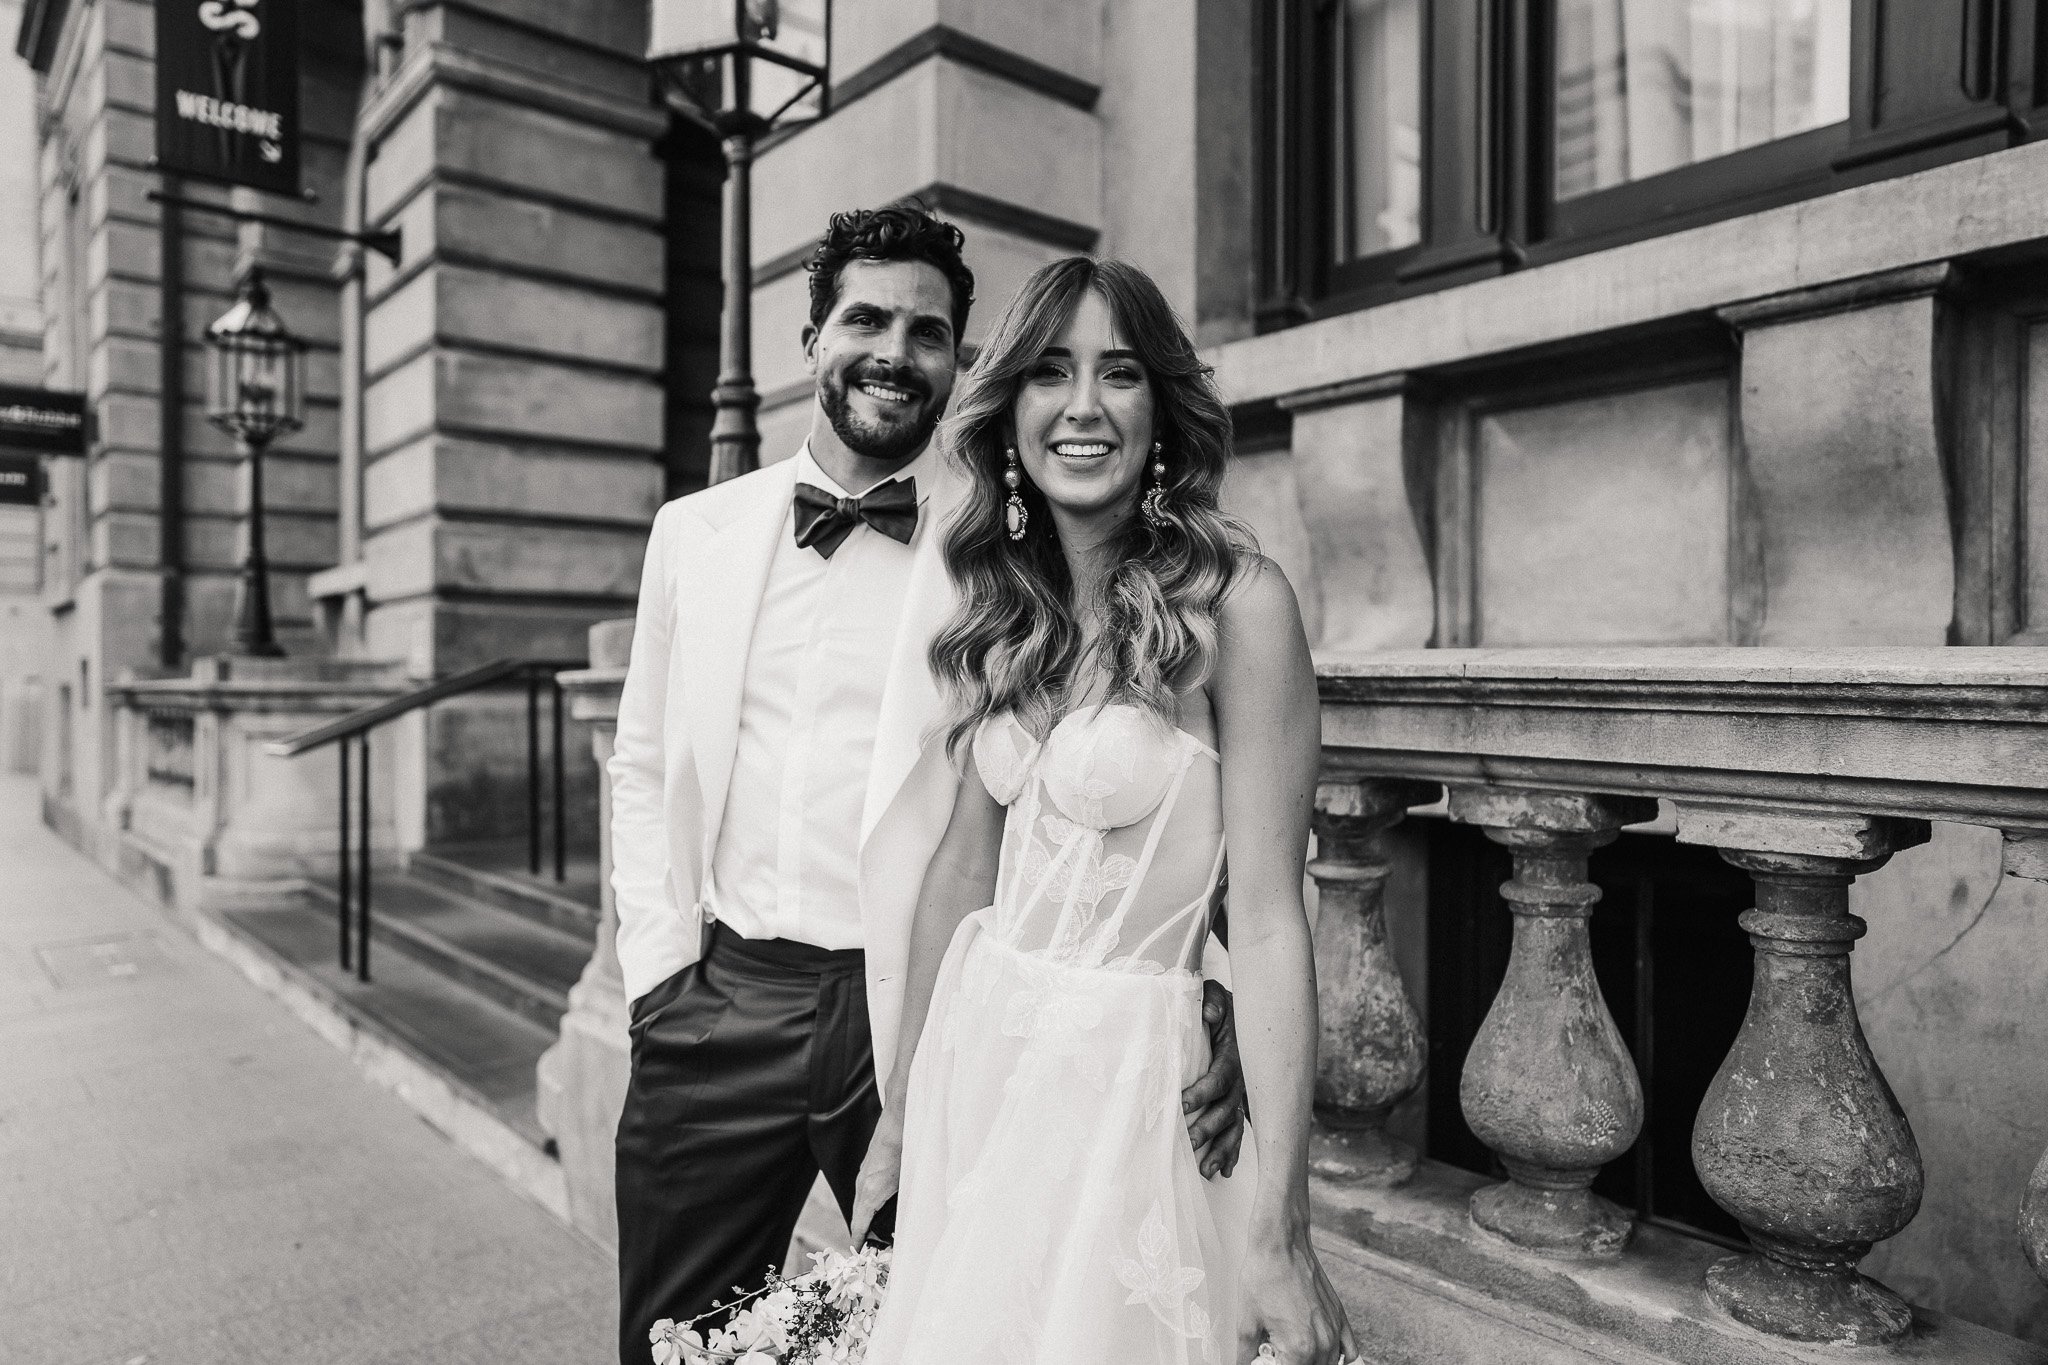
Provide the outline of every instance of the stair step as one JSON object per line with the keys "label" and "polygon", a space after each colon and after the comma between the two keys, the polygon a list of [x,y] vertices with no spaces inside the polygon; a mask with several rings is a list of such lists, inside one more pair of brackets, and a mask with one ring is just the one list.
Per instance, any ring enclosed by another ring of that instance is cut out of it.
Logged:
{"label": "stair step", "polygon": [[278,960],[285,970],[341,1011],[443,1075],[458,1092],[493,1111],[536,1148],[546,1149],[549,1139],[536,1118],[536,1064],[557,1036],[555,1028],[543,1026],[400,952],[372,956],[373,982],[363,983],[338,968],[333,899],[309,896],[274,906],[225,912],[224,919]]}
{"label": "stair step", "polygon": [[[372,946],[385,945],[552,1031],[568,1007],[567,992],[579,977],[593,949],[589,940],[535,923],[519,914],[445,890],[405,873],[381,873],[372,884]],[[321,897],[331,910],[336,898],[330,888],[320,887]]]}
{"label": "stair step", "polygon": [[438,887],[499,907],[548,927],[578,936],[593,944],[600,918],[600,908],[594,903],[520,873],[480,867],[469,861],[430,850],[419,850],[408,856],[407,869],[415,876]]}

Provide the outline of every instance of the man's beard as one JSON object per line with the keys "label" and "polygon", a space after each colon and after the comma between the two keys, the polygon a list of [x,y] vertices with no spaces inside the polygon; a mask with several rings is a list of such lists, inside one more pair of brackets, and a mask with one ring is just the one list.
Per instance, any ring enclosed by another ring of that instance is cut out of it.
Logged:
{"label": "man's beard", "polygon": [[[819,400],[832,429],[846,448],[858,456],[879,461],[899,461],[914,455],[930,440],[941,415],[921,379],[909,376],[868,374],[852,375],[828,372],[820,386]],[[919,397],[921,405],[903,421],[887,425],[872,425],[856,415],[851,407],[850,385],[860,382],[875,382],[903,389]]]}

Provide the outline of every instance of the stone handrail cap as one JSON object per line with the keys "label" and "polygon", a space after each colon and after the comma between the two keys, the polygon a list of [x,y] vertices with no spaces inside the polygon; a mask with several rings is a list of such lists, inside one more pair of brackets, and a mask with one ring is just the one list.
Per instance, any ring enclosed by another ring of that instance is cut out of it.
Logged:
{"label": "stone handrail cap", "polygon": [[1830,685],[1952,686],[1957,684],[2048,689],[2048,647],[1929,647],[1871,646],[1810,648],[1742,647],[1658,647],[1319,651],[1314,662],[1322,678],[1445,679],[1531,681],[1806,683]]}

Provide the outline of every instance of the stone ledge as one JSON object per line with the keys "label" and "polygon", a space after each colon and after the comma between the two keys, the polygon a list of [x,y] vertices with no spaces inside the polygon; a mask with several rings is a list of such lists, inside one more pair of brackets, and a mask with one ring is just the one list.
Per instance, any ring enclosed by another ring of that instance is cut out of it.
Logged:
{"label": "stone ledge", "polygon": [[359,116],[357,135],[373,146],[438,83],[452,85],[520,105],[649,140],[660,137],[667,129],[666,114],[646,103],[577,85],[502,60],[433,42],[411,54],[398,73],[375,94]]}
{"label": "stone ledge", "polygon": [[1480,680],[1535,680],[1677,682],[1772,682],[1856,686],[1885,683],[1944,689],[1967,683],[2029,687],[2048,692],[2048,648],[1870,646],[1819,648],[1747,647],[1619,647],[1426,649],[1319,653],[1318,672],[1326,677],[1449,678]]}
{"label": "stone ledge", "polygon": [[1354,380],[1406,373],[1674,319],[1905,268],[2042,240],[2044,227],[2036,207],[2048,166],[2048,144],[2038,142],[1774,208],[1212,347],[1205,354],[1228,401],[1238,404],[1280,398]]}
{"label": "stone ledge", "polygon": [[2039,830],[2048,822],[2048,650],[2001,648],[1892,649],[1698,649],[1438,650],[1326,655],[1319,659],[1327,772],[1337,778],[1409,778],[1453,784],[1494,783],[1568,791],[1717,801]]}
{"label": "stone ledge", "polygon": [[1366,1358],[1390,1364],[1512,1360],[1529,1365],[1591,1361],[1658,1361],[1684,1365],[1834,1365],[1861,1359],[1901,1362],[1969,1362],[1973,1365],[2048,1365],[2048,1351],[1944,1315],[1916,1309],[1914,1330],[1903,1343],[1886,1350],[1849,1349],[1781,1341],[1744,1327],[1716,1308],[1704,1292],[1705,1269],[1730,1253],[1720,1246],[1661,1227],[1639,1227],[1619,1260],[1599,1262],[1556,1260],[1520,1251],[1478,1229],[1467,1212],[1471,1193],[1490,1181],[1428,1160],[1410,1183],[1397,1189],[1373,1189],[1313,1179],[1311,1192],[1319,1241],[1333,1258]]}

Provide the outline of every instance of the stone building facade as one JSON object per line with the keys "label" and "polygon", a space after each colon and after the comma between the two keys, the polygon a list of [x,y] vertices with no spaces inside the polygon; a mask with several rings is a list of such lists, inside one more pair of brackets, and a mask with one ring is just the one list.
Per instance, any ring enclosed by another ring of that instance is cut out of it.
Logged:
{"label": "stone building facade", "polygon": [[[20,64],[0,64],[0,383],[31,385],[41,383],[42,324],[36,182],[37,152],[36,100],[33,73]],[[37,735],[50,629],[40,599],[43,522],[39,507],[0,504],[0,772],[33,772],[40,757]],[[9,31],[18,20],[20,5],[11,1],[0,5],[0,31]]]}
{"label": "stone building facade", "polygon": [[[832,117],[764,148],[755,171],[754,361],[765,461],[791,455],[810,419],[800,352],[807,247],[830,210],[914,196],[964,227],[980,291],[970,344],[1030,268],[1077,250],[1125,257],[1151,271],[1195,330],[1240,421],[1230,496],[1295,583],[1325,659],[1418,648],[2017,648],[2048,642],[2048,119],[2048,12],[1982,0],[1781,0],[1722,7],[1569,0],[839,0]],[[716,147],[657,103],[644,64],[646,0],[363,0],[303,7],[308,218],[403,231],[400,261],[149,200],[151,8],[137,0],[27,0],[18,48],[39,76],[43,377],[89,394],[99,425],[90,459],[57,469],[42,576],[56,641],[44,777],[50,819],[115,861],[115,725],[103,690],[121,676],[175,673],[224,642],[240,496],[232,453],[197,413],[197,336],[256,263],[314,349],[312,421],[279,450],[269,484],[275,595],[295,654],[388,662],[425,679],[505,656],[578,659],[591,625],[628,614],[653,510],[704,478],[718,293]],[[1936,821],[1928,845],[1855,882],[1857,995],[1870,1045],[1911,1117],[1927,1173],[1920,1215],[1864,1267],[1924,1306],[2048,1344],[2048,1296],[2018,1250],[2012,1209],[2048,1139],[2048,976],[2039,969],[2048,891],[2002,871],[1996,830]],[[1465,968],[1505,952],[1491,864],[1438,808],[1389,834],[1387,918],[1441,1072],[1401,1105],[1392,1126],[1438,1158],[1480,1170],[1488,1158],[1459,1118],[1455,1067],[1497,982]],[[482,700],[409,719],[394,746],[394,843],[409,851],[498,833],[515,799],[516,716]],[[1730,915],[1698,971],[1725,979],[1670,1018],[1685,966],[1594,945],[1654,1098],[1694,1102],[1707,1077],[1670,1040],[1697,1024],[1717,1058],[1743,1009],[1749,957]],[[1643,871],[1632,915],[1717,883],[1714,858],[1685,863],[1670,804],[1613,846]],[[1682,1133],[1662,1132],[1627,1193],[1688,1235],[1733,1235],[1689,1185]],[[184,338],[183,366],[162,363],[159,328]],[[188,196],[254,207],[252,196],[191,185]],[[1658,1068],[1645,1061],[1650,1018],[1666,1021]]]}

